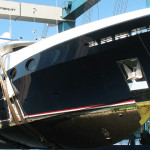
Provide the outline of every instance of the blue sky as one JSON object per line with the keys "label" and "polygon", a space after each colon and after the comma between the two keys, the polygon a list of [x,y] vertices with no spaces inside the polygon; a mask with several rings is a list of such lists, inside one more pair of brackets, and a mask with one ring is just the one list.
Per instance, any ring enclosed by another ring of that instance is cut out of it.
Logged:
{"label": "blue sky", "polygon": [[[19,37],[23,37],[23,40],[34,40],[33,30],[35,25],[36,32],[36,36],[38,39],[42,35],[42,31],[44,27],[44,24],[42,23],[35,23],[31,22],[15,21],[11,21],[12,34],[12,38],[14,39],[18,39]],[[92,13],[91,20],[94,21],[112,16],[114,8],[115,0],[101,0],[99,3],[94,6],[94,7],[91,11]],[[146,7],[146,0],[128,0],[127,11],[127,12],[137,10],[142,9]],[[27,3],[40,4],[45,5],[56,6],[56,0],[11,0],[9,1],[14,1]],[[9,20],[0,19],[0,26],[1,26],[0,30],[0,34],[1,36],[4,32],[8,32],[9,30],[10,25]],[[56,34],[57,30],[56,27],[49,27],[48,34],[48,36],[52,36],[52,35]],[[76,21],[76,25],[78,26],[82,24],[83,22],[84,16],[86,16],[86,14],[82,14]],[[65,0],[57,0],[57,6],[62,7]]]}

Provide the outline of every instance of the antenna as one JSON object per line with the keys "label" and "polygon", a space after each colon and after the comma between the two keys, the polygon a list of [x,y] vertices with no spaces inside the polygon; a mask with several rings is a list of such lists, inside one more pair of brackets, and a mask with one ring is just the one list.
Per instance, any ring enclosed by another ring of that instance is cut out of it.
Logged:
{"label": "antenna", "polygon": [[[58,32],[58,24],[57,15],[58,13],[56,8],[56,28],[57,34]],[[56,1],[56,6],[57,8],[57,0]]]}
{"label": "antenna", "polygon": [[36,35],[35,22],[35,12],[37,11],[36,8],[33,8],[33,16],[34,28],[33,32],[34,36],[34,40],[36,40]]}
{"label": "antenna", "polygon": [[9,15],[9,23],[10,23],[9,27],[10,39],[11,41],[12,37],[12,33],[11,20],[11,15]]}

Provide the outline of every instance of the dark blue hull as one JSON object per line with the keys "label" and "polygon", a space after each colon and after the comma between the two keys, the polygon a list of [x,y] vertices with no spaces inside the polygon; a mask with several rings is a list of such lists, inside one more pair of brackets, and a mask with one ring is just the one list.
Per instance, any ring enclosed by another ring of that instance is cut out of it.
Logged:
{"label": "dark blue hull", "polygon": [[[90,148],[103,146],[112,144],[128,137],[142,125],[140,122],[142,116],[139,112],[136,103],[150,100],[150,91],[149,87],[150,81],[150,67],[149,42],[150,36],[149,32],[138,35],[128,37],[123,39],[117,40],[103,44],[98,41],[94,41],[99,38],[99,31],[61,44],[46,50],[40,53],[40,59],[35,72],[30,74],[26,74],[13,82],[19,92],[18,98],[25,113],[25,117],[29,125],[33,127],[31,128],[25,125],[15,126],[10,127],[4,126],[0,131],[0,135],[23,143],[25,140],[27,145],[35,148],[36,143],[40,143],[37,147],[40,147],[41,143],[46,147],[69,148]],[[125,63],[131,67],[130,69],[136,69],[136,63],[139,63],[141,69],[139,69],[142,73],[142,78],[139,74],[130,80],[130,77],[123,66]],[[134,91],[130,86],[133,80],[136,80],[143,87],[134,87]],[[32,58],[29,58],[29,61],[27,60],[17,66],[18,68],[27,62],[26,67],[32,62]],[[30,133],[26,132],[24,128],[29,129]],[[16,137],[15,131],[20,130]],[[95,44],[91,44],[89,39]],[[32,128],[37,131],[32,132]],[[18,138],[23,135],[22,139]],[[7,73],[11,75],[11,71]],[[28,139],[34,139],[30,141],[30,143]],[[48,143],[54,143],[51,145]],[[39,138],[44,137],[44,139]]]}
{"label": "dark blue hull", "polygon": [[[142,43],[137,34],[137,36],[131,37],[117,41],[115,41],[101,45],[95,46],[87,49],[87,56],[63,63],[52,66],[38,71],[31,74],[31,81],[28,94],[26,100],[21,100],[23,108],[27,115],[63,110],[102,104],[108,104],[121,102],[133,99],[139,101],[144,101],[150,99],[149,88],[140,90],[130,91],[129,87],[123,73],[122,72],[118,63],[119,61],[134,58],[138,58],[142,67],[144,73],[146,77],[148,85],[150,82],[150,61],[149,52],[145,48]],[[140,35],[144,42],[148,44],[147,40],[150,38],[149,32],[144,34]],[[138,93],[143,93],[147,93],[142,98],[138,98]],[[19,87],[20,78],[15,85]],[[97,54],[90,54],[95,53]]]}

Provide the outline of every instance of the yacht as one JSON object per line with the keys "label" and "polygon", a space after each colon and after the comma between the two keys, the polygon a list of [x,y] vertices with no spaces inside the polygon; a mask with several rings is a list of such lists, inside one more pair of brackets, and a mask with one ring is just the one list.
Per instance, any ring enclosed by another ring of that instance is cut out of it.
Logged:
{"label": "yacht", "polygon": [[[144,9],[123,14],[104,19],[74,28],[37,42],[10,41],[0,49],[4,67],[9,78],[10,84],[13,89],[15,98],[21,111],[23,122],[19,124],[16,124],[12,113],[8,103],[3,96],[4,92],[2,87],[1,93],[0,108],[0,139],[15,146],[27,148],[94,148],[111,145],[129,137],[146,122],[149,117],[150,93],[150,68],[149,70],[150,62],[150,8]],[[2,77],[4,78],[4,71],[1,70]],[[13,106],[15,104],[10,96],[10,98]]]}

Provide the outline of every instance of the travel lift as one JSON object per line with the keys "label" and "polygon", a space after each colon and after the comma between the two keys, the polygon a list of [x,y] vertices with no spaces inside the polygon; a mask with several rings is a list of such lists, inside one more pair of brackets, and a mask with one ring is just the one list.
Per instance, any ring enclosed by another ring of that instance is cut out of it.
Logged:
{"label": "travel lift", "polygon": [[[8,1],[1,1],[0,4],[0,18],[3,19],[8,19],[22,21],[36,22],[45,23],[49,24],[49,26],[56,26],[58,22],[58,32],[62,32],[71,28],[75,27],[75,19],[77,18],[101,0],[76,0],[74,1],[66,1],[64,4],[63,8],[57,7],[48,6],[32,4],[16,2]],[[0,67],[2,70],[2,74],[0,74],[0,81],[2,89],[3,95],[3,100],[6,101],[11,115],[10,120],[10,122],[14,123],[17,125],[23,124],[27,124],[27,120],[25,119],[23,111],[20,105],[13,88],[13,84],[11,83],[6,71],[5,70],[1,56],[0,57]],[[36,135],[39,135],[32,127],[28,126],[28,128],[36,133]],[[146,0],[147,7],[150,7],[150,0]]]}
{"label": "travel lift", "polygon": [[37,22],[42,23],[46,23],[50,25],[48,26],[56,26],[58,23],[58,32],[62,32],[71,28],[75,27],[75,19],[77,18],[90,8],[100,1],[101,0],[76,0],[74,1],[66,1],[64,4],[63,8],[59,7],[49,6],[33,4],[17,2],[9,1],[1,1],[0,4],[0,18],[3,19],[8,19],[22,21]]}

